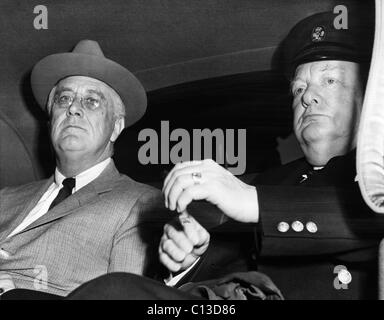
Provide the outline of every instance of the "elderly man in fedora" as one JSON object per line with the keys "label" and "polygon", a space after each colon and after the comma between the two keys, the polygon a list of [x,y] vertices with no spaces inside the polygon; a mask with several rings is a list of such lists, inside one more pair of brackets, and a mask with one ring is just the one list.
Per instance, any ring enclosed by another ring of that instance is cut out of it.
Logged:
{"label": "elderly man in fedora", "polygon": [[6,188],[0,191],[0,293],[16,288],[44,291],[48,293],[64,296],[83,283],[106,273],[121,271],[145,275],[152,264],[151,257],[156,258],[158,240],[154,237],[153,228],[162,227],[161,216],[167,214],[162,203],[161,192],[149,186],[138,183],[118,172],[112,159],[114,143],[124,128],[133,124],[142,117],[146,109],[146,94],[141,84],[131,72],[117,63],[106,58],[97,42],[84,39],[78,43],[72,52],[49,55],[36,64],[31,75],[31,82],[34,95],[38,103],[48,114],[51,139],[56,158],[56,169],[53,176],[48,179],[13,188]]}

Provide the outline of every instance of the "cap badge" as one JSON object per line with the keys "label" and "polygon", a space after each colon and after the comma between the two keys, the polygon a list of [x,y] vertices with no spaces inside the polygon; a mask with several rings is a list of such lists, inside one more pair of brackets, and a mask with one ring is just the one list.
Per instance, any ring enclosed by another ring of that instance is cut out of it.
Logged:
{"label": "cap badge", "polygon": [[324,27],[320,26],[318,26],[314,28],[312,32],[312,42],[318,42],[322,41],[325,36],[325,31]]}

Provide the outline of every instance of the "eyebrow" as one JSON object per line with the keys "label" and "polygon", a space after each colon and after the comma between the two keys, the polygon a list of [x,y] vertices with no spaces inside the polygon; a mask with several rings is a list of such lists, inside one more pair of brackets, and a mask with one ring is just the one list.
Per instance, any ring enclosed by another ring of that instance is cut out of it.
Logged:
{"label": "eyebrow", "polygon": [[290,92],[292,92],[293,88],[293,87],[295,83],[300,81],[305,82],[305,80],[301,78],[295,78],[290,82],[289,87]]}
{"label": "eyebrow", "polygon": [[56,92],[67,91],[75,92],[70,88],[68,87],[57,87],[56,90]]}
{"label": "eyebrow", "polygon": [[98,95],[104,100],[106,99],[104,95],[100,90],[90,89],[86,91],[88,92],[86,93],[94,93]]}
{"label": "eyebrow", "polygon": [[[90,89],[86,91],[89,95],[89,93],[93,93],[98,95],[104,100],[106,100],[105,95],[99,90],[94,89]],[[68,91],[73,92],[74,92],[74,90],[68,87],[58,87],[56,90],[56,92]]]}
{"label": "eyebrow", "polygon": [[[320,72],[332,71],[337,69],[344,73],[345,72],[345,68],[343,66],[337,65],[332,65],[328,63],[325,66],[320,69]],[[301,81],[305,82],[305,80],[301,78],[294,78],[290,83],[290,91],[292,91],[293,86],[295,83],[296,82]]]}

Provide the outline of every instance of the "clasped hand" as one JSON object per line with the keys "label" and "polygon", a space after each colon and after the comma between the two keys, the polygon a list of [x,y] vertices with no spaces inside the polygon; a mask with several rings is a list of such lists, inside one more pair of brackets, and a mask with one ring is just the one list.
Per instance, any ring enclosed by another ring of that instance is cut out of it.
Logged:
{"label": "clasped hand", "polygon": [[233,219],[244,223],[258,222],[258,205],[256,188],[246,184],[237,178],[230,172],[211,159],[200,161],[190,161],[177,164],[166,177],[162,190],[165,198],[165,206],[171,210],[176,210],[180,215],[171,222],[165,225],[159,248],[160,261],[171,271],[175,272],[187,269],[205,252],[209,244],[209,233],[191,216],[187,212],[187,206],[194,200],[205,200],[218,207],[224,214]]}

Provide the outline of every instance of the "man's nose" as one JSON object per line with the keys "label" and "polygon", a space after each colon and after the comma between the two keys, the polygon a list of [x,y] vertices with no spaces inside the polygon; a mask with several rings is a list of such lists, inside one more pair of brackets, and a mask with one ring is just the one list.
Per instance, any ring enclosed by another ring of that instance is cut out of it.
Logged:
{"label": "man's nose", "polygon": [[67,111],[67,115],[73,116],[77,116],[82,117],[83,115],[83,111],[81,103],[79,100],[79,99],[76,98],[68,108]]}
{"label": "man's nose", "polygon": [[316,92],[313,87],[308,87],[302,97],[302,104],[304,108],[308,108],[310,106],[315,106],[319,105],[320,101],[320,97]]}

